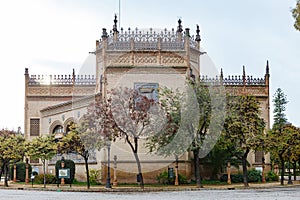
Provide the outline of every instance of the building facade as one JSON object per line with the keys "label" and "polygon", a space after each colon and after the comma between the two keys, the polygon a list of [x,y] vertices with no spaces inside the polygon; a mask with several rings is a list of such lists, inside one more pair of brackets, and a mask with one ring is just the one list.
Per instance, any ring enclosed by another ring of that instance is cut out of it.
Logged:
{"label": "building facade", "polygon": [[[95,94],[106,95],[110,89],[118,87],[125,87],[137,89],[144,92],[147,97],[155,98],[155,91],[160,87],[166,87],[174,89],[184,89],[187,79],[200,80],[209,83],[219,83],[224,86],[227,92],[233,95],[244,94],[251,94],[257,97],[261,106],[262,116],[267,124],[267,129],[270,125],[269,108],[269,67],[267,62],[265,75],[261,78],[247,77],[244,68],[242,76],[230,76],[225,79],[222,70],[219,76],[213,78],[202,76],[200,62],[202,53],[200,49],[201,42],[199,29],[197,25],[195,37],[191,35],[189,27],[184,30],[179,19],[177,29],[157,31],[153,29],[145,30],[117,29],[117,21],[115,17],[113,28],[109,33],[103,27],[101,39],[96,41],[96,50],[94,51],[96,66],[94,75],[75,75],[74,69],[72,75],[30,75],[29,70],[25,68],[25,91],[24,126],[26,139],[30,140],[38,135],[54,134],[58,139],[68,132],[71,123],[78,123],[87,110],[87,106],[94,101]],[[114,163],[112,169],[116,167],[118,182],[136,182],[136,176],[137,171],[134,158],[128,145],[121,141],[112,143],[110,158]],[[144,147],[139,150],[144,177],[146,183],[156,182],[155,176],[169,167],[174,165],[174,157],[163,157],[156,155],[149,155]],[[107,149],[96,151],[90,157],[90,168],[101,169],[103,181],[106,175]],[[187,152],[179,158],[179,172],[189,178],[193,178],[193,167],[191,154]],[[66,156],[76,161],[76,178],[84,181],[84,169],[83,160],[74,154]],[[254,166],[262,166],[262,154],[258,152],[252,152],[247,159]],[[48,162],[48,173],[54,174],[54,165],[59,156]],[[37,160],[30,160],[31,164],[39,168],[41,163]],[[266,163],[270,162],[267,155]]]}

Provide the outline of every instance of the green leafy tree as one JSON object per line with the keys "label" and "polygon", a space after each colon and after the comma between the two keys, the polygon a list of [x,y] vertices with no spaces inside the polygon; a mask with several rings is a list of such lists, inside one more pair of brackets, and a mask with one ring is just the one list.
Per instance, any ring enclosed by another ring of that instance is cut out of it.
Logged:
{"label": "green leafy tree", "polygon": [[297,0],[296,5],[294,9],[292,9],[292,14],[295,20],[294,26],[296,30],[300,31],[300,0]]}
{"label": "green leafy tree", "polygon": [[0,162],[2,165],[0,171],[0,177],[4,171],[4,184],[7,188],[8,186],[8,180],[9,166],[10,162],[16,162],[21,161],[23,157],[25,152],[25,139],[21,136],[17,134],[13,131],[5,130],[1,130],[0,133]]}
{"label": "green leafy tree", "polygon": [[235,149],[234,155],[242,161],[243,173],[243,182],[245,187],[249,186],[248,182],[247,171],[247,157],[251,149],[252,150],[256,150],[261,144],[261,139],[264,135],[265,124],[263,120],[260,116],[260,110],[259,103],[254,97],[250,96],[237,96],[235,97],[229,97],[227,108],[227,117],[225,121],[223,134],[224,142],[228,149]]}
{"label": "green leafy tree", "polygon": [[73,124],[70,127],[70,131],[59,141],[58,146],[58,152],[63,153],[76,153],[83,157],[85,164],[86,172],[87,186],[88,190],[90,188],[89,169],[88,161],[90,154],[90,152],[95,150],[96,149],[100,150],[104,145],[104,141],[99,138],[95,138],[95,132],[93,132],[90,128],[85,118],[79,125]]}
{"label": "green leafy tree", "polygon": [[279,133],[279,129],[270,130],[267,134],[266,141],[268,151],[270,152],[273,157],[273,159],[278,160],[280,161],[281,177],[281,185],[285,184],[284,183],[285,161],[288,160],[290,161],[298,159],[300,154],[300,132],[299,128],[296,127],[291,124],[285,124],[280,128],[280,132]]}
{"label": "green leafy tree", "polygon": [[27,151],[27,155],[32,158],[35,159],[41,159],[43,165],[44,181],[44,188],[46,188],[46,164],[46,160],[49,160],[53,158],[57,153],[57,143],[56,143],[53,135],[49,135],[45,136],[40,136],[35,138],[29,143],[28,144]]}
{"label": "green leafy tree", "polygon": [[[284,156],[283,156],[286,150],[286,143],[289,139],[289,135],[285,134],[290,131],[285,130],[283,131],[284,128],[287,123],[287,120],[285,112],[287,103],[288,103],[286,95],[284,93],[281,88],[278,88],[275,93],[273,97],[274,109],[273,113],[274,115],[274,121],[273,126],[271,131],[268,135],[269,144],[273,144],[270,148],[272,156],[272,158],[276,156],[279,158],[281,165],[281,182],[282,186],[284,184],[283,180],[284,172]],[[279,142],[276,144],[274,143]]]}
{"label": "green leafy tree", "polygon": [[280,133],[282,128],[287,122],[286,113],[285,115],[286,107],[287,103],[288,103],[286,95],[284,93],[281,88],[278,88],[275,93],[273,97],[274,109],[273,114],[274,112],[274,121],[272,129],[275,130],[276,130]]}
{"label": "green leafy tree", "polygon": [[[224,97],[222,87],[218,86],[211,87],[204,83],[199,82],[197,83],[191,83],[184,94],[177,91],[173,91],[167,88],[161,89],[160,96],[160,101],[161,105],[165,111],[168,121],[167,125],[160,133],[153,136],[148,139],[147,146],[150,152],[157,152],[160,154],[168,156],[173,154],[175,155],[180,155],[188,150],[192,151],[194,155],[195,176],[197,187],[201,187],[200,167],[200,163],[199,159],[205,157],[213,147],[217,141],[218,137],[218,129],[221,130],[221,128],[224,116],[222,111],[224,110]],[[166,146],[170,146],[170,148],[166,148]]]}

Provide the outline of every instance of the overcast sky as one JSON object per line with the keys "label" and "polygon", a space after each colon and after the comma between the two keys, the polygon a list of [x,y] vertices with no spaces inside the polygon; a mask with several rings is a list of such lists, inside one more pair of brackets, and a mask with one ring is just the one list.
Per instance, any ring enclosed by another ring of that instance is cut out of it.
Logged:
{"label": "overcast sky", "polygon": [[[182,19],[184,28],[189,27],[194,35],[196,24],[200,25],[202,39],[201,44],[215,65],[217,69],[223,68],[224,76],[242,74],[242,65],[245,65],[247,74],[257,77],[264,77],[266,61],[269,60],[271,77],[271,95],[279,86],[283,89],[289,101],[286,114],[289,121],[297,126],[300,126],[300,117],[298,105],[300,97],[299,83],[300,71],[300,33],[293,29],[293,19],[290,12],[291,8],[295,6],[295,0],[226,0],[211,1],[199,0],[182,1],[166,0],[121,0],[121,27],[128,28],[176,28],[178,18]],[[114,13],[119,14],[119,0],[6,0],[0,0],[0,7],[0,60],[1,68],[0,89],[1,95],[0,114],[0,128],[16,129],[20,125],[23,130],[24,110],[24,74],[25,68],[29,68],[29,74],[71,74],[74,67],[76,72],[80,70],[89,52],[95,50],[95,41],[100,38],[102,28],[112,29]]]}

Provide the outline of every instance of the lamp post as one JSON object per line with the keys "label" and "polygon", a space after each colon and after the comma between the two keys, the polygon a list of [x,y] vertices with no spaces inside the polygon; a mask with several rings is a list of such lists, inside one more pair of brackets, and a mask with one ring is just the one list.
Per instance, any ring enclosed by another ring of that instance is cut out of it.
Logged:
{"label": "lamp post", "polygon": [[113,186],[117,186],[117,155],[114,155],[114,175]]}
{"label": "lamp post", "polygon": [[108,153],[107,164],[107,177],[106,184],[106,188],[111,188],[110,177],[110,151],[111,141],[109,140],[106,141]]}
{"label": "lamp post", "polygon": [[291,176],[290,163],[290,159],[291,153],[289,148],[287,154],[288,152],[288,171],[289,175],[288,180],[288,184],[293,184],[292,179],[291,181]]}
{"label": "lamp post", "polygon": [[178,177],[179,179],[178,166],[178,155],[175,155],[176,162],[175,165],[175,185],[178,186],[179,185],[179,181]]}

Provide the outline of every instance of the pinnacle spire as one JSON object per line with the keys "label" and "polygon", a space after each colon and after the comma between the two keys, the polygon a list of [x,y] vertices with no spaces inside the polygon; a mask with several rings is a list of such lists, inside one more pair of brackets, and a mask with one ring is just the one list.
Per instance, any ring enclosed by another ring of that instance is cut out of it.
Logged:
{"label": "pinnacle spire", "polygon": [[177,32],[181,32],[180,33],[183,31],[181,23],[182,23],[182,20],[180,19],[179,18],[178,23]]}
{"label": "pinnacle spire", "polygon": [[196,32],[196,36],[195,41],[201,41],[200,34],[199,35],[200,31],[198,23],[196,26],[197,27]]}
{"label": "pinnacle spire", "polygon": [[223,79],[223,69],[221,67],[220,78],[221,79]]}
{"label": "pinnacle spire", "polygon": [[118,32],[117,28],[117,24],[118,20],[117,21],[117,16],[115,13],[114,19],[113,32]]}
{"label": "pinnacle spire", "polygon": [[269,73],[269,61],[267,59],[266,70],[266,75],[270,74]]}

